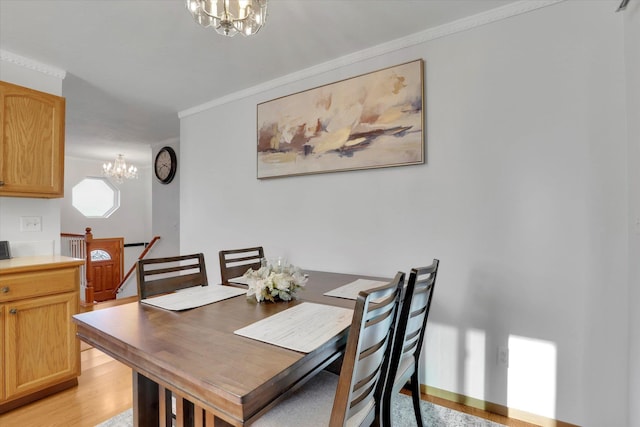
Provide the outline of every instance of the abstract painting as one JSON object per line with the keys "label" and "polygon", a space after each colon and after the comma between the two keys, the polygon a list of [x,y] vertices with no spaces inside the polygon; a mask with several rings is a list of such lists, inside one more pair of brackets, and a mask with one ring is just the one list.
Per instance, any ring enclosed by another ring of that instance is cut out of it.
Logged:
{"label": "abstract painting", "polygon": [[257,179],[417,164],[424,163],[423,60],[414,61],[383,69],[261,103],[257,107]]}

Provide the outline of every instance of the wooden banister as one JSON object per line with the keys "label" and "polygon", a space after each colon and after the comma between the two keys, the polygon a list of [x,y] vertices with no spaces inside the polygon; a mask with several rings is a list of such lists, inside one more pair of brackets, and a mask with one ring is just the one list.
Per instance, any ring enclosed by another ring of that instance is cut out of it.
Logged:
{"label": "wooden banister", "polygon": [[60,236],[63,237],[79,238],[83,238],[82,239],[86,236],[83,234],[82,234],[64,233],[60,233]]}
{"label": "wooden banister", "polygon": [[[80,282],[80,287],[83,292],[83,297],[80,303],[84,306],[93,304],[93,289],[88,289],[89,284],[87,275],[88,267],[87,245],[86,244],[87,234],[65,233],[60,233],[61,241],[61,254],[67,256],[84,259],[84,263],[80,268],[81,273]],[[91,228],[85,230],[90,234],[91,232]]]}
{"label": "wooden banister", "polygon": [[92,230],[91,227],[86,227],[85,230],[85,239],[86,241],[90,241],[93,240],[93,236],[91,230]]}
{"label": "wooden banister", "polygon": [[[91,264],[91,251],[89,245],[87,245],[86,250],[86,277],[85,300],[85,304],[94,304],[93,270]],[[91,227],[86,227],[84,236],[85,244],[89,243],[93,240],[93,236],[91,231]]]}
{"label": "wooden banister", "polygon": [[[129,270],[122,280],[114,290],[112,293],[117,294],[121,288],[136,268],[136,262]],[[156,241],[160,239],[160,236],[155,236],[150,242],[137,259],[139,260],[143,259],[150,250]]]}

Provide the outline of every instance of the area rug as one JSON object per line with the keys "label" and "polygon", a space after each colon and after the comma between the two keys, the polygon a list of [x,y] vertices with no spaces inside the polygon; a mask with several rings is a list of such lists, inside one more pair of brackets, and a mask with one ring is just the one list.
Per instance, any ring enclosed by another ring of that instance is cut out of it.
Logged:
{"label": "area rug", "polygon": [[[424,424],[431,427],[504,427],[504,425],[500,424],[424,401],[422,401],[421,406]],[[394,427],[413,427],[417,425],[415,420],[412,403],[410,397],[399,393],[394,399],[393,405],[393,421]],[[97,427],[129,427],[133,426],[132,413],[132,408],[98,425]]]}

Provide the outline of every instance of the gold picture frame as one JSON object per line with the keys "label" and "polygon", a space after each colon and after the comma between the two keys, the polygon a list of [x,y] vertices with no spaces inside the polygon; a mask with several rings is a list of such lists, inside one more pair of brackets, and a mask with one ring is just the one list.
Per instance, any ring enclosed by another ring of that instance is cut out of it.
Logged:
{"label": "gold picture frame", "polygon": [[261,179],[342,171],[422,164],[425,158],[424,129],[424,67],[421,59],[375,71],[257,104],[257,178]]}

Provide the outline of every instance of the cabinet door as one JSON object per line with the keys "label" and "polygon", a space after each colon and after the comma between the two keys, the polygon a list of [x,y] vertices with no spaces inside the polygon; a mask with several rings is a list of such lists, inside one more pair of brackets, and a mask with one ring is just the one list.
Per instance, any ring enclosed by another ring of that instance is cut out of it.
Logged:
{"label": "cabinet door", "polygon": [[[4,340],[5,320],[6,316],[4,308],[4,305],[0,305],[0,355],[3,359],[5,357],[4,355],[5,347]],[[5,400],[4,385],[4,372],[5,368],[4,364],[0,363],[0,402],[3,402]]]}
{"label": "cabinet door", "polygon": [[76,291],[57,295],[28,299],[5,304],[5,385],[5,398],[11,399],[79,375],[79,343],[76,337],[76,327],[70,318],[77,311],[78,297]]}
{"label": "cabinet door", "polygon": [[0,81],[0,115],[2,119],[0,133],[0,195],[30,197],[63,197],[64,175],[64,145],[65,99],[57,96],[6,83]]}

